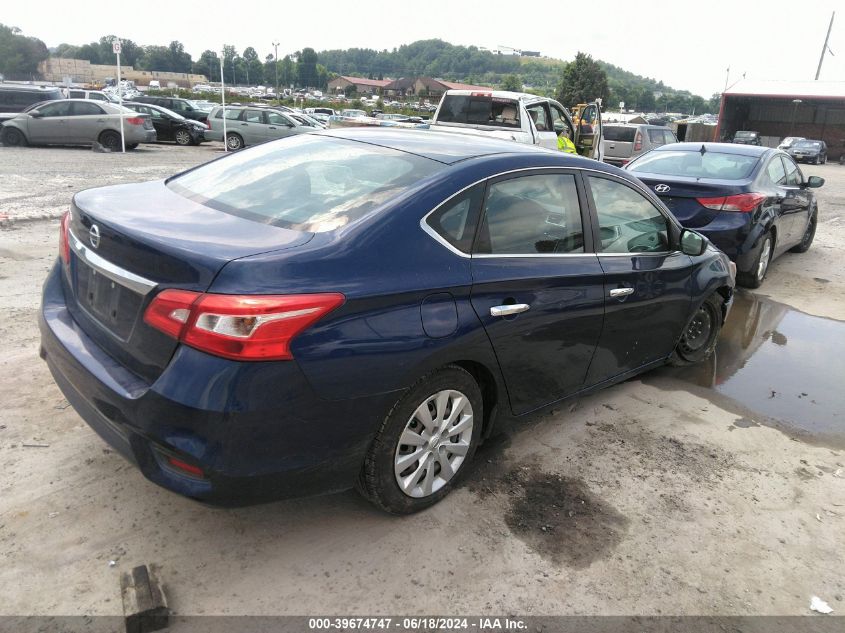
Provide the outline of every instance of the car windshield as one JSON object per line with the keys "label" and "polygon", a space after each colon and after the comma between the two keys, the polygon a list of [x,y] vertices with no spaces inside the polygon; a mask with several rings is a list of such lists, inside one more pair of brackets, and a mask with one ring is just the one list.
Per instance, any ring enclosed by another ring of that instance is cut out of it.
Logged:
{"label": "car windshield", "polygon": [[426,158],[374,145],[323,136],[301,135],[253,148],[207,164],[169,180],[168,186],[181,195],[212,208],[256,221],[307,232],[325,232],[343,227],[361,218],[422,180],[444,168],[442,164]]}
{"label": "car windshield", "polygon": [[630,165],[629,170],[634,172],[673,176],[679,176],[702,179],[741,180],[749,177],[758,161],[758,157],[730,153],[690,151],[674,151],[652,151]]}
{"label": "car windshield", "polygon": [[603,133],[605,141],[628,142],[633,142],[635,137],[636,128],[631,127],[607,125],[603,129]]}
{"label": "car windshield", "polygon": [[804,148],[817,149],[821,147],[821,142],[817,141],[813,141],[801,140],[803,141],[798,141],[794,143],[793,147],[798,148]]}

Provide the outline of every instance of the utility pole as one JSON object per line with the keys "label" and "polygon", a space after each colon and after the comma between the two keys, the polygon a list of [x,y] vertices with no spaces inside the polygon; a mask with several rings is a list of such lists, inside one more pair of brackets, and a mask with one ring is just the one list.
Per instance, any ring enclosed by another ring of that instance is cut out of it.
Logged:
{"label": "utility pole", "polygon": [[832,25],[834,20],[835,14],[835,10],[832,14],[830,21],[829,26],[821,54],[817,70],[815,77],[815,81],[819,79],[823,61],[828,48],[829,37],[832,29]]}
{"label": "utility pole", "polygon": [[728,88],[729,79],[730,73],[730,66],[728,66],[726,70],[726,78],[725,87],[723,91],[724,92],[726,92]]}
{"label": "utility pole", "polygon": [[275,41],[271,43],[274,47],[275,53],[274,57],[275,73],[275,90],[277,99],[277,103],[280,104],[279,85],[279,78],[278,55],[278,47],[281,42]]}

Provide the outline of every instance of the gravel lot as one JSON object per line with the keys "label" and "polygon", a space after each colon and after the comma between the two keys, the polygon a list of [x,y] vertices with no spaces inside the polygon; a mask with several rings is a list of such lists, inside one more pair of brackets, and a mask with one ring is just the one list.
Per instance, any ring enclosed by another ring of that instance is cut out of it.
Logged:
{"label": "gravel lot", "polygon": [[845,167],[829,164],[804,170],[828,179],[820,194],[820,222],[815,244],[807,255],[785,255],[775,262],[761,291],[741,293],[712,363],[691,371],[660,369],[499,433],[483,447],[464,486],[431,510],[400,519],[377,512],[353,492],[239,509],[208,508],[155,487],[105,445],[68,406],[38,355],[37,311],[41,283],[57,252],[58,219],[75,191],[91,186],[159,178],[220,155],[219,144],[192,148],[149,146],[126,155],[98,154],[85,149],[0,149],[0,336],[5,344],[0,376],[0,614],[121,614],[119,574],[140,563],[159,565],[173,610],[181,614],[590,614],[807,615],[811,595],[821,596],[838,612],[845,610],[845,419],[845,323]]}

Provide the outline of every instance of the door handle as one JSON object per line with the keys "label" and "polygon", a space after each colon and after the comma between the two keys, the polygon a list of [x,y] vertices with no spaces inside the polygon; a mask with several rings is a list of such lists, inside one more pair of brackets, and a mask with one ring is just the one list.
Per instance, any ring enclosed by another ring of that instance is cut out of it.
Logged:
{"label": "door handle", "polygon": [[630,295],[634,293],[634,289],[630,287],[625,288],[618,288],[610,290],[610,297],[615,298],[623,297]]}
{"label": "door handle", "polygon": [[274,126],[271,126],[267,129],[273,130],[278,129]]}
{"label": "door handle", "polygon": [[500,317],[518,314],[529,310],[531,305],[525,304],[510,304],[508,305],[495,306],[490,308],[490,315],[496,317]]}
{"label": "door handle", "polygon": [[243,126],[247,126],[248,124],[249,123],[244,123],[246,122],[240,124]]}

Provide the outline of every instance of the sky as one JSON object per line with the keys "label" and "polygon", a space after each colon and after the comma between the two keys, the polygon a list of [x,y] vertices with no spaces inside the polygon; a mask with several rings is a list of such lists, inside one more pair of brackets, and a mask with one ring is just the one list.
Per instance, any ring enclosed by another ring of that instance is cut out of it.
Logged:
{"label": "sky", "polygon": [[579,50],[633,72],[706,97],[725,89],[728,66],[730,85],[745,75],[750,79],[813,80],[832,11],[840,7],[828,45],[835,55],[826,56],[820,80],[845,81],[845,4],[840,0],[710,0],[706,3],[604,0],[595,3],[552,0],[545,3],[548,18],[537,9],[544,4],[494,0],[427,0],[423,2],[324,0],[314,3],[255,0],[246,4],[208,0],[201,3],[152,0],[140,3],[75,0],[72,5],[54,0],[42,0],[35,12],[27,2],[6,2],[0,20],[44,41],[49,48],[63,42],[83,44],[113,33],[141,44],[165,44],[178,39],[196,60],[204,49],[221,50],[224,44],[234,44],[239,51],[253,45],[262,59],[274,50],[271,43],[278,40],[280,56],[309,46],[318,50],[358,47],[384,50],[422,39],[438,38],[451,43],[491,48],[503,46],[539,51],[545,56],[571,60]]}

